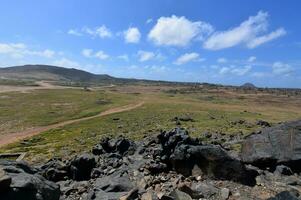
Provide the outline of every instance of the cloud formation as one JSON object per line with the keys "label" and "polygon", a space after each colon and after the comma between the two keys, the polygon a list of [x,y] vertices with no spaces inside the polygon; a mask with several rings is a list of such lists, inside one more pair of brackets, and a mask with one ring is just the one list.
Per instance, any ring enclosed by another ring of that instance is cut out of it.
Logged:
{"label": "cloud formation", "polygon": [[277,30],[265,35],[261,35],[266,32],[268,27],[268,12],[259,11],[257,15],[249,17],[249,19],[243,22],[237,27],[224,31],[215,32],[204,42],[203,47],[210,50],[218,50],[233,47],[239,45],[245,45],[246,47],[251,49],[270,41],[275,39],[286,34],[286,32],[283,28],[277,29]]}
{"label": "cloud formation", "polygon": [[205,59],[200,59],[200,57],[198,53],[192,52],[194,53],[186,53],[177,58],[177,59],[174,63],[174,64],[179,65],[181,65],[189,62],[196,61],[200,61]]}
{"label": "cloud formation", "polygon": [[147,51],[140,51],[142,50],[138,51],[137,56],[138,54],[139,60],[140,62],[144,62],[152,59],[155,57],[155,53]]}
{"label": "cloud formation", "polygon": [[139,43],[141,36],[141,34],[138,28],[136,27],[132,27],[128,28],[128,29],[124,31],[124,38],[126,43]]}
{"label": "cloud formation", "polygon": [[285,75],[285,76],[289,75],[294,71],[291,65],[285,63],[279,62],[275,62],[272,67],[272,71],[274,75]]}
{"label": "cloud formation", "polygon": [[54,51],[47,49],[39,51],[33,50],[26,46],[25,44],[21,43],[0,43],[0,54],[7,55],[13,58],[22,58],[26,56],[37,56],[47,58],[51,58],[55,55],[55,51]]}
{"label": "cloud formation", "polygon": [[94,28],[84,27],[79,30],[75,29],[70,29],[67,33],[71,35],[77,36],[81,36],[85,34],[92,36],[93,38],[98,37],[103,39],[106,38],[111,38],[113,35],[111,31],[104,25]]}
{"label": "cloud formation", "polygon": [[173,46],[177,46],[181,47],[186,46],[194,39],[202,39],[212,32],[214,28],[210,24],[200,21],[193,22],[187,19],[184,16],[180,17],[173,15],[170,17],[160,17],[155,25],[151,30],[148,35],[149,40],[153,41],[157,45]]}
{"label": "cloud formation", "polygon": [[101,60],[105,60],[109,58],[110,56],[103,51],[98,51],[94,53],[95,52],[91,49],[84,49],[82,50],[82,54],[84,57],[91,58],[97,58]]}
{"label": "cloud formation", "polygon": [[247,74],[247,73],[251,71],[252,67],[253,66],[248,65],[247,66],[241,67],[232,66],[228,67],[223,67],[219,70],[219,74],[223,75],[230,74],[238,76],[243,76]]}

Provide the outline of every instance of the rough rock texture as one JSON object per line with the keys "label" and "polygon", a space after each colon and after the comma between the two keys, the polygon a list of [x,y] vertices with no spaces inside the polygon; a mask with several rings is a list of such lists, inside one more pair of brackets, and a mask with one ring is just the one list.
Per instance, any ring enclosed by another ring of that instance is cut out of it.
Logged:
{"label": "rough rock texture", "polygon": [[29,199],[36,200],[34,199],[41,200],[58,200],[60,197],[60,190],[58,185],[45,179],[45,178],[37,174],[35,174],[35,170],[30,167],[24,163],[15,162],[11,161],[0,161],[0,166],[2,173],[5,172],[6,180],[10,180],[4,184],[4,188],[2,188],[3,181],[2,179],[0,194],[1,199],[14,200],[20,200]]}
{"label": "rough rock texture", "polygon": [[[63,160],[59,158],[54,158],[38,167],[31,167],[23,162],[0,161],[0,200],[5,199],[70,200],[134,200],[138,199],[147,200],[189,200],[193,199],[224,200],[259,200],[296,199],[300,198],[301,188],[301,176],[291,166],[283,165],[278,165],[271,169],[262,169],[250,164],[245,164],[237,157],[233,156],[223,147],[225,142],[229,143],[241,140],[241,136],[234,137],[218,133],[206,133],[206,140],[191,138],[185,130],[177,128],[167,132],[162,132],[156,136],[150,136],[135,142],[122,137],[112,139],[108,138],[103,139],[93,148],[91,153],[81,154],[67,160]],[[226,140],[220,140],[218,146],[216,142],[219,137]]]}
{"label": "rough rock texture", "polygon": [[298,121],[288,122],[270,128],[266,128],[262,130],[260,134],[255,134],[251,135],[243,142],[242,147],[241,158],[245,163],[249,163],[256,166],[263,167],[274,167],[278,164],[283,164],[290,167],[295,170],[300,171],[301,157],[301,120]]}

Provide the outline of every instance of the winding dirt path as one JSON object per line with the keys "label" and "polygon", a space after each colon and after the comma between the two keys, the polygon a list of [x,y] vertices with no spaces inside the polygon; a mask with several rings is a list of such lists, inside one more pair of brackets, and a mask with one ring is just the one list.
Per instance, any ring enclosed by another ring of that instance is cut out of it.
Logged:
{"label": "winding dirt path", "polygon": [[42,132],[46,131],[74,123],[83,121],[91,119],[108,115],[132,110],[141,106],[145,103],[143,101],[136,104],[131,104],[119,107],[112,108],[93,116],[86,117],[62,122],[46,126],[40,127],[38,127],[20,132],[7,134],[0,137],[0,147],[4,146],[11,143],[39,134]]}

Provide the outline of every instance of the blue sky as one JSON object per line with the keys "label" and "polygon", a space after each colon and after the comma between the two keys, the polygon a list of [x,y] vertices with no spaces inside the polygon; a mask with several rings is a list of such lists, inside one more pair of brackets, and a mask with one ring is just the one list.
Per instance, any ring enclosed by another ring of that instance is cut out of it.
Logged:
{"label": "blue sky", "polygon": [[91,0],[87,1],[73,0],[29,0],[25,1],[9,0],[2,0],[0,6],[0,67],[25,64],[48,64],[82,69],[95,73],[104,73],[119,77],[141,78],[161,80],[206,82],[239,85],[245,82],[251,82],[259,86],[278,87],[301,87],[301,27],[300,23],[301,15],[301,1],[297,0],[284,1],[264,0],[189,0],[122,0],[118,1],[106,0]]}

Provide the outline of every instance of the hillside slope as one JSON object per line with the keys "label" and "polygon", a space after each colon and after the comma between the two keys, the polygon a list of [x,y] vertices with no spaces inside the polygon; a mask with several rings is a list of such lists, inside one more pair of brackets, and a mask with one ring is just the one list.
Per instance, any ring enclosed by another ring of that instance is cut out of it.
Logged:
{"label": "hillside slope", "polygon": [[115,79],[115,78],[108,75],[97,75],[81,70],[70,68],[66,68],[54,66],[46,65],[26,65],[22,66],[17,66],[4,68],[0,68],[0,76],[1,78],[12,79],[25,79],[42,80],[63,81],[67,81],[92,82],[97,82],[101,80],[111,80]]}

